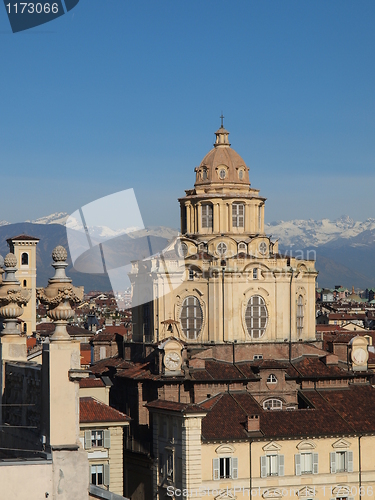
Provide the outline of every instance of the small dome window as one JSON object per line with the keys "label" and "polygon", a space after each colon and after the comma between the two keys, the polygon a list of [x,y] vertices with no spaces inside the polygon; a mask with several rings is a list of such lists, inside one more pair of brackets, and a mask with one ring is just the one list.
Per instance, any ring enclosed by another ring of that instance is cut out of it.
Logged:
{"label": "small dome window", "polygon": [[239,179],[242,180],[244,176],[244,174],[243,170],[240,170],[238,176],[239,174]]}
{"label": "small dome window", "polygon": [[226,170],[224,169],[220,169],[219,174],[220,179],[225,179],[226,175]]}
{"label": "small dome window", "polygon": [[202,180],[207,180],[207,169],[203,169],[202,172]]}

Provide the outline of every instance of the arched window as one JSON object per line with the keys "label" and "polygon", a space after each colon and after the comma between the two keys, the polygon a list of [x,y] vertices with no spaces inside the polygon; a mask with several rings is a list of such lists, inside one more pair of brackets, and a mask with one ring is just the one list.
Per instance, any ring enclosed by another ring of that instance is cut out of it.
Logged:
{"label": "arched window", "polygon": [[239,174],[237,175],[239,175],[239,179],[242,180],[243,179],[244,171],[243,170],[239,170]]}
{"label": "arched window", "polygon": [[202,172],[202,180],[207,180],[207,169],[203,169]]}
{"label": "arched window", "polygon": [[27,287],[27,280],[23,280],[23,286],[26,287]]}
{"label": "arched window", "polygon": [[301,336],[303,331],[304,313],[303,296],[299,295],[297,303],[297,332],[299,336]]}
{"label": "arched window", "polygon": [[264,300],[260,295],[255,295],[250,298],[248,302],[245,314],[245,321],[247,330],[251,337],[255,339],[260,338],[264,335],[266,329],[268,318],[268,313],[266,305]]}
{"label": "arched window", "polygon": [[22,252],[21,259],[21,265],[28,265],[29,263],[29,258],[28,253],[24,252],[23,254]]}
{"label": "arched window", "polygon": [[232,206],[232,223],[233,227],[244,227],[244,215],[245,207],[243,203],[233,203]]}
{"label": "arched window", "polygon": [[278,399],[272,398],[268,399],[263,402],[263,408],[269,410],[281,410],[282,408],[282,401]]}
{"label": "arched window", "polygon": [[180,317],[181,326],[184,334],[187,339],[195,339],[199,336],[202,326],[203,315],[201,307],[199,301],[195,296],[189,296],[184,299],[181,310]]}
{"label": "arched window", "polygon": [[202,210],[202,228],[212,228],[213,226],[213,208],[211,204],[202,204],[201,208]]}

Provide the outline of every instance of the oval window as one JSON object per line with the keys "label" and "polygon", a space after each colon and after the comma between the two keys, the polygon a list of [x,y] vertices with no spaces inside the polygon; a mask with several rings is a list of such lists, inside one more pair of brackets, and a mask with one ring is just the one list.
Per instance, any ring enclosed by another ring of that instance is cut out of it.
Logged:
{"label": "oval window", "polygon": [[184,299],[181,310],[180,315],[180,321],[183,332],[186,338],[192,340],[196,339],[199,335],[202,327],[203,317],[202,309],[200,305],[199,300],[193,296],[189,296]]}
{"label": "oval window", "polygon": [[250,298],[248,302],[245,314],[245,321],[248,333],[251,337],[255,339],[260,338],[264,335],[267,325],[268,319],[268,313],[264,298],[258,295],[255,295]]}

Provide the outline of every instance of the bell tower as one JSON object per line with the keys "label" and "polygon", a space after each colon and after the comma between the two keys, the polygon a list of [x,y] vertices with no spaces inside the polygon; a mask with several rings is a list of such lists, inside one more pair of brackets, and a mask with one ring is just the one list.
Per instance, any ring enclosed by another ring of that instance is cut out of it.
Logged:
{"label": "bell tower", "polygon": [[10,248],[10,252],[14,254],[17,260],[17,267],[16,278],[20,283],[22,288],[27,289],[31,291],[31,297],[24,309],[22,317],[22,323],[21,330],[29,336],[36,330],[36,246],[39,241],[39,239],[35,237],[26,235],[23,234],[7,240],[7,242]]}

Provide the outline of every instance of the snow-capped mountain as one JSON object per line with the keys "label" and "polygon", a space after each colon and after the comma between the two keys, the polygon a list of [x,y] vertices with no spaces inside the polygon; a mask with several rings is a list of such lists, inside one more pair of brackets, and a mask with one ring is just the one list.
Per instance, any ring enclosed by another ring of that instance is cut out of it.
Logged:
{"label": "snow-capped mountain", "polygon": [[58,212],[30,221],[31,220],[24,221],[26,222],[30,222],[34,224],[58,224],[65,225],[66,222],[69,217],[69,214],[64,212]]}
{"label": "snow-capped mountain", "polygon": [[363,222],[355,221],[348,216],[343,216],[334,221],[328,219],[324,219],[317,221],[311,219],[307,220],[277,221],[265,225],[265,232],[272,235],[273,239],[279,239],[280,244],[285,247],[289,246],[302,248],[311,247],[318,247],[342,239],[352,246],[361,246],[375,243],[375,219],[370,218]]}
{"label": "snow-capped mountain", "polygon": [[10,223],[4,220],[0,220],[0,226],[2,226],[9,225]]}

